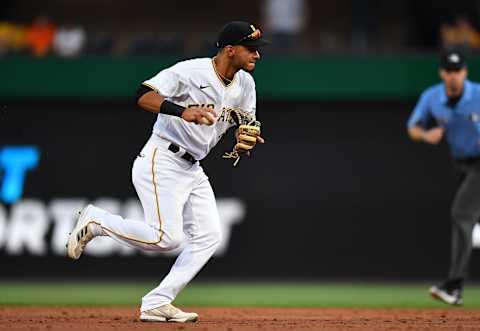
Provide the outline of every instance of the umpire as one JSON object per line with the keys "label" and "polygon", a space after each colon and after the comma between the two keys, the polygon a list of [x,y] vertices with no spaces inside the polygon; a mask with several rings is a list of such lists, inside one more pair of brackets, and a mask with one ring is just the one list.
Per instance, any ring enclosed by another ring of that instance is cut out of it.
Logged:
{"label": "umpire", "polygon": [[472,233],[474,225],[480,218],[480,84],[467,80],[467,67],[465,59],[461,53],[454,51],[450,51],[443,54],[440,61],[439,74],[442,82],[431,87],[424,91],[408,121],[408,133],[411,139],[437,145],[445,135],[455,164],[461,174],[461,181],[453,202],[451,211],[452,223],[450,268],[448,278],[444,283],[431,287],[430,292],[434,298],[452,305],[463,305],[462,295],[464,281],[467,271],[472,249]]}

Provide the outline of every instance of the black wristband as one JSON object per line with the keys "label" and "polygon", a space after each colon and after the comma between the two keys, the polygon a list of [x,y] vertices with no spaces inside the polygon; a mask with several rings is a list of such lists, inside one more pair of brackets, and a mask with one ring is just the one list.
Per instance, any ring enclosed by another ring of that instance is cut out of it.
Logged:
{"label": "black wristband", "polygon": [[167,100],[164,100],[161,105],[160,108],[160,113],[181,117],[183,112],[186,108],[178,105],[174,103]]}

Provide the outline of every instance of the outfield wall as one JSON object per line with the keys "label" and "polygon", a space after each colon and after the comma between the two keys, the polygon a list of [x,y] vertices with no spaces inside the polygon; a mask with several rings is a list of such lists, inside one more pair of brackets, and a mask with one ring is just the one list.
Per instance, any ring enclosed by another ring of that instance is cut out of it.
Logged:
{"label": "outfield wall", "polygon": [[[258,65],[254,75],[256,80],[259,100],[287,100],[301,102],[308,100],[328,100],[332,101],[359,100],[412,100],[425,88],[438,80],[437,70],[438,64],[437,55],[421,55],[329,56],[312,57],[278,58],[265,56]],[[84,57],[76,59],[46,58],[38,59],[13,57],[0,59],[0,99],[20,98],[35,101],[40,99],[99,100],[128,100],[133,98],[136,89],[142,81],[152,76],[162,69],[175,63],[179,58],[151,57]],[[474,79],[480,79],[480,60],[473,56],[469,62],[470,76]]]}
{"label": "outfield wall", "polygon": [[[456,183],[445,145],[430,147],[410,142],[405,133],[405,123],[413,102],[288,103],[260,101],[258,109],[267,143],[256,150],[251,159],[241,159],[238,168],[232,168],[231,162],[221,159],[221,154],[232,147],[232,136],[226,137],[203,163],[217,196],[226,238],[221,250],[201,274],[201,278],[287,278],[291,277],[336,278],[378,277],[388,279],[442,278],[447,269],[449,245],[449,206]],[[0,205],[0,277],[80,277],[144,276],[161,277],[173,260],[173,256],[149,256],[116,246],[108,239],[101,241],[79,262],[73,263],[64,259],[64,240],[74,221],[75,211],[88,201],[97,201],[112,211],[134,218],[142,218],[130,177],[131,164],[149,135],[155,117],[126,102],[17,102],[10,103],[1,113],[0,154],[3,195],[7,176],[4,150],[25,146],[36,150],[38,158],[27,170],[19,201]],[[473,255],[473,279],[479,274],[478,252]]]}

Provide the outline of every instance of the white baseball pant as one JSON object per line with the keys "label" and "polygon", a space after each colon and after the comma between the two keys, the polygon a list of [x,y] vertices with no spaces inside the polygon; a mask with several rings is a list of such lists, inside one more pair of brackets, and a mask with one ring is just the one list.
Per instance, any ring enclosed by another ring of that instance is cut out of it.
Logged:
{"label": "white baseball pant", "polygon": [[90,209],[90,216],[97,221],[93,233],[100,235],[107,235],[123,244],[146,250],[167,251],[177,248],[186,235],[187,242],[168,274],[159,285],[143,297],[141,311],[149,310],[173,301],[177,295],[200,270],[212,256],[220,242],[220,223],[213,190],[208,179],[199,163],[193,164],[181,158],[183,149],[176,153],[168,151],[169,142],[153,134],[135,161],[132,170],[132,180],[143,207],[145,218],[144,222],[136,220],[125,219],[97,207]]}

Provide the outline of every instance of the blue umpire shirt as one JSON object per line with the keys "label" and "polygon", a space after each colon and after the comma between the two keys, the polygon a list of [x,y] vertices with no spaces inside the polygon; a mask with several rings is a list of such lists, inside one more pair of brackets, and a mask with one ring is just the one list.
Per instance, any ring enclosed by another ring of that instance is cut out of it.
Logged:
{"label": "blue umpire shirt", "polygon": [[465,80],[463,93],[460,99],[456,105],[452,107],[448,105],[448,100],[443,83],[436,84],[423,92],[416,106],[407,123],[408,128],[415,126],[426,128],[434,122],[445,129],[445,135],[452,154],[455,159],[462,159],[480,157],[480,84]]}

